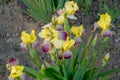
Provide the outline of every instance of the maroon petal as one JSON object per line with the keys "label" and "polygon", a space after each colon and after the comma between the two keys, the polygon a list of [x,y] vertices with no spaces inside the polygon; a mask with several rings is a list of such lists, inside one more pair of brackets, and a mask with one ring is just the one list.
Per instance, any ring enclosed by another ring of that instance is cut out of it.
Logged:
{"label": "maroon petal", "polygon": [[60,34],[58,35],[60,39],[64,40],[64,42],[67,38],[67,32],[62,31],[58,33]]}
{"label": "maroon petal", "polygon": [[64,54],[64,58],[67,59],[71,58],[72,57],[72,53],[69,49],[68,51],[65,51]]}
{"label": "maroon petal", "polygon": [[91,29],[92,32],[96,31],[96,30],[98,27],[97,23],[95,22],[92,27],[92,31]]}
{"label": "maroon petal", "polygon": [[51,46],[49,42],[44,41],[41,45],[42,51],[46,53],[50,50],[50,46]]}
{"label": "maroon petal", "polygon": [[60,53],[58,57],[60,60],[63,59],[63,55],[61,54]]}
{"label": "maroon petal", "polygon": [[62,14],[63,10],[61,9],[57,10],[55,12],[58,16]]}
{"label": "maroon petal", "polygon": [[9,61],[8,59],[8,64],[11,66],[18,65],[19,62],[18,61],[16,58],[12,57]]}
{"label": "maroon petal", "polygon": [[112,35],[112,33],[109,29],[107,30],[102,31],[101,35],[103,36],[101,37],[111,37]]}

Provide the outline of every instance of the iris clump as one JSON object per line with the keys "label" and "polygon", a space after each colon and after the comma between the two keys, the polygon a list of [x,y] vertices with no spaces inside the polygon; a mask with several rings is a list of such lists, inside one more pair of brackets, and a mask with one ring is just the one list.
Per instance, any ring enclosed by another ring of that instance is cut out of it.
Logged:
{"label": "iris clump", "polygon": [[[18,62],[15,57],[14,59],[7,61],[9,62],[13,61],[16,63],[10,63],[6,65],[9,70],[10,70],[10,74],[9,78],[14,79],[18,79],[25,73],[34,78],[38,80],[98,80],[102,78],[104,80],[104,76],[105,76],[112,73],[120,71],[120,68],[101,72],[102,69],[106,64],[110,58],[110,54],[109,53],[105,55],[102,59],[102,63],[99,64],[102,64],[98,67],[96,67],[95,63],[97,63],[97,59],[102,52],[102,50],[106,49],[106,43],[108,39],[108,38],[105,37],[110,37],[112,33],[109,28],[110,26],[111,18],[109,14],[107,13],[101,15],[99,21],[95,22],[92,30],[93,33],[96,29],[97,28],[101,28],[102,41],[98,44],[97,39],[98,41],[98,34],[91,33],[90,37],[86,40],[82,37],[85,32],[84,27],[85,26],[81,24],[80,26],[73,25],[72,28],[69,24],[69,20],[67,19],[76,19],[78,18],[74,15],[78,9],[78,4],[73,1],[67,1],[62,9],[60,9],[53,14],[51,22],[41,28],[42,29],[38,34],[38,35],[43,41],[38,50],[42,49],[42,53],[48,53],[51,60],[51,63],[44,61],[41,66],[41,62],[37,54],[36,48],[39,44],[39,43],[35,34],[35,30],[32,30],[30,34],[25,32],[24,30],[21,34],[20,40],[21,38],[22,43],[20,44],[24,50],[28,50],[26,52],[31,54],[24,54],[34,63],[32,64],[36,66],[35,69],[26,66],[22,66],[18,65]],[[100,45],[97,48],[96,45]],[[76,44],[80,46],[76,46],[76,45]]]}

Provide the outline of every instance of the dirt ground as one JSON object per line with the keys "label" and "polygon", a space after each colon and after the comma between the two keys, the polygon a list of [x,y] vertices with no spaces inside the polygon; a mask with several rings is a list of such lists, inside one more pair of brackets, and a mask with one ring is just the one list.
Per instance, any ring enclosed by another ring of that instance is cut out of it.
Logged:
{"label": "dirt ground", "polygon": [[[24,14],[19,11],[20,6],[21,6],[18,1],[20,0],[14,0],[8,4],[4,4],[0,2],[0,80],[7,80],[7,75],[8,77],[7,71],[5,65],[10,57],[14,56],[19,59],[20,63],[21,64],[30,66],[31,64],[24,56],[22,50],[21,50],[19,45],[21,41],[20,40],[20,36],[22,31],[24,30],[29,32],[33,29],[35,29],[37,34],[40,30],[40,27],[45,24],[38,22],[40,21],[34,19],[29,16]],[[111,57],[106,66],[105,65],[105,69],[111,69],[120,67],[120,14],[116,19],[115,24],[114,22],[115,27],[112,27],[113,36],[110,39],[108,43],[111,47],[111,48],[107,50],[102,54],[106,54],[104,53],[109,52]],[[80,14],[76,15],[78,18],[78,20],[76,21],[71,21],[71,24],[75,24],[78,25],[83,24],[88,28],[90,29],[92,24],[93,24],[93,20],[96,15],[96,13],[92,12],[90,12],[90,16],[89,18],[84,16],[84,13],[80,11],[77,12]],[[120,72],[114,74],[113,78],[109,79],[112,80],[120,80]],[[44,54],[39,54],[40,56],[40,61],[44,60],[49,58],[49,56]],[[111,1],[109,5],[112,5],[116,1],[120,3],[120,0],[110,0]],[[91,9],[92,10],[96,10],[96,12],[99,11],[95,9],[94,4]],[[93,3],[97,6],[96,3],[98,3],[97,1]],[[31,78],[27,80],[33,80]],[[119,6],[118,6],[120,10],[120,5]]]}

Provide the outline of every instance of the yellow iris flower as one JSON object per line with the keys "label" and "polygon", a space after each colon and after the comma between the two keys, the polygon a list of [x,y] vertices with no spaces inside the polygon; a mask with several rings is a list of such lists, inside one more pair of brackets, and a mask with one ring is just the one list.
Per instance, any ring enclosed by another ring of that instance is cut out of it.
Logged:
{"label": "yellow iris flower", "polygon": [[103,14],[100,16],[100,19],[97,23],[99,27],[103,30],[107,30],[109,27],[111,20],[111,16],[107,13]]}
{"label": "yellow iris flower", "polygon": [[51,42],[57,39],[58,39],[58,31],[57,31],[51,27],[46,27],[39,33],[39,37],[43,38],[47,41],[50,41]]}
{"label": "yellow iris flower", "polygon": [[11,70],[10,75],[9,77],[13,79],[18,77],[22,76],[22,74],[24,67],[22,66],[16,65],[18,66],[12,66],[10,70]]}
{"label": "yellow iris flower", "polygon": [[81,27],[73,26],[72,25],[71,31],[75,36],[76,37],[81,37],[82,35],[83,29],[83,25],[79,26]]}
{"label": "yellow iris flower", "polygon": [[68,50],[74,45],[75,41],[73,39],[69,40],[69,36],[66,41],[63,42],[62,49],[62,50],[66,51],[64,50]]}
{"label": "yellow iris flower", "polygon": [[57,24],[63,24],[65,19],[64,13],[62,14],[61,15],[57,17]]}
{"label": "yellow iris flower", "polygon": [[78,10],[78,6],[77,3],[76,3],[73,1],[67,1],[65,4],[65,5],[64,9],[67,15],[72,14],[73,14]]}
{"label": "yellow iris flower", "polygon": [[26,31],[23,31],[22,34],[21,39],[24,44],[27,44],[32,43],[37,39],[35,35],[35,31],[33,30],[32,29],[31,34],[26,33]]}

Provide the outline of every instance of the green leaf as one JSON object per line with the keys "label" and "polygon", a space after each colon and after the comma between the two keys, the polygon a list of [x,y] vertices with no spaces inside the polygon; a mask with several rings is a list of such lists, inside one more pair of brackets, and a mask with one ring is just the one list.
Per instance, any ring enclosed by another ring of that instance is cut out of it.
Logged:
{"label": "green leaf", "polygon": [[39,72],[31,68],[24,66],[24,72],[31,76],[35,78],[40,78],[40,79],[44,78],[43,74],[42,74]]}
{"label": "green leaf", "polygon": [[69,23],[67,19],[65,19],[64,24],[64,29],[67,33],[68,31],[69,33],[70,27]]}
{"label": "green leaf", "polygon": [[52,68],[48,68],[45,70],[45,74],[46,73],[48,77],[52,78],[54,80],[64,80],[65,78],[60,75],[60,74],[56,69]]}
{"label": "green leaf", "polygon": [[105,71],[95,74],[92,78],[94,79],[106,76],[116,72],[120,72],[120,68],[118,68],[114,69]]}

